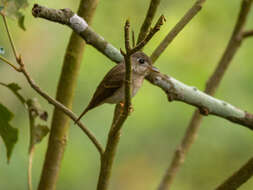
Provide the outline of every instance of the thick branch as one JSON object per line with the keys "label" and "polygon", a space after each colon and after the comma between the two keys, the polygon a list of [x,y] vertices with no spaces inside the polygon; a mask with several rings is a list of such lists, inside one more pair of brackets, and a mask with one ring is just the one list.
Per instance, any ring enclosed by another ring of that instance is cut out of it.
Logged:
{"label": "thick branch", "polygon": [[184,102],[192,105],[197,107],[202,115],[215,115],[236,123],[238,123],[252,130],[253,130],[253,115],[237,108],[234,106],[224,101],[215,98],[211,96],[200,91],[195,87],[188,86],[177,80],[171,77],[169,77],[160,73],[153,73],[152,77],[153,83],[159,85],[165,92],[166,90],[169,101],[175,100]]}
{"label": "thick branch", "polygon": [[[208,94],[213,95],[220,82],[226,71],[233,57],[237,51],[240,45],[242,40],[241,33],[245,25],[246,20],[251,6],[252,0],[248,1],[249,0],[243,0],[242,3],[241,8],[233,33],[227,46],[222,56],[216,69],[208,81],[206,87],[205,92]],[[166,172],[162,181],[160,185],[159,190],[169,189],[181,165],[183,164],[186,154],[189,150],[195,139],[202,120],[202,115],[200,115],[198,109],[194,113],[185,133],[185,135],[182,140],[180,145],[178,147],[175,152],[170,165]],[[233,122],[240,123],[241,125],[248,126],[249,129],[253,129],[252,124],[253,120],[253,115],[243,111],[239,111],[238,116],[242,113],[243,117],[225,116],[225,118]],[[199,107],[200,112],[204,114],[211,112],[209,109]],[[226,107],[228,104],[224,102],[221,102],[222,105]]]}
{"label": "thick branch", "polygon": [[[38,190],[55,190],[57,180],[61,165],[62,160],[67,142],[68,129],[70,125],[70,121],[68,117],[56,108],[53,113],[52,121],[51,125],[51,129],[46,155],[40,180]],[[56,99],[67,107],[71,109],[75,91],[79,70],[83,55],[85,43],[75,32],[72,32],[69,41],[65,54],[60,77],[58,82],[56,95]],[[78,14],[85,19],[90,23],[98,3],[98,0],[80,0]]]}
{"label": "thick branch", "polygon": [[[223,102],[210,96],[206,96],[202,98],[198,101],[194,100],[196,97],[196,92],[200,92],[193,90],[185,90],[181,91],[180,88],[176,92],[172,87],[171,82],[166,75],[160,73],[152,72],[146,79],[153,84],[164,90],[168,97],[178,97],[173,100],[181,101],[191,105],[197,106],[199,108],[204,108],[201,110],[207,110],[208,114],[213,114],[218,116],[223,117],[233,122],[238,123],[252,129],[253,122],[252,119],[252,114],[246,113],[237,115],[236,120],[233,114],[227,115],[230,106],[222,106],[209,108],[204,106],[206,104],[202,101],[206,99],[207,101],[211,102],[214,100],[217,102]],[[104,38],[95,33],[90,27],[85,25],[85,28],[80,34],[83,39],[88,41],[90,45],[94,46],[96,48],[102,53],[113,60],[111,61],[119,62],[123,61],[123,57],[117,49],[113,46],[107,42],[106,42]],[[45,7],[39,5],[35,5],[33,9],[33,16],[39,17],[47,19],[51,21],[55,21],[56,16],[54,15],[56,10],[52,11]],[[77,27],[73,27],[73,19],[69,18],[69,21],[67,22],[65,16],[70,14],[65,14],[61,17],[57,18],[57,22],[70,26],[74,31],[78,32]],[[75,15],[75,23],[79,23],[79,25],[86,23],[83,19]],[[178,84],[182,84],[185,89],[192,89],[192,88],[178,81]],[[205,93],[198,93],[198,97],[202,97]],[[115,61],[115,58],[118,58],[118,61]],[[205,1],[199,1],[203,3]],[[107,44],[105,47],[103,44]],[[105,48],[99,48],[103,46]],[[183,94],[187,92],[189,94]],[[186,100],[185,97],[189,97]],[[235,112],[231,110],[231,113]],[[206,114],[206,111],[202,112]],[[61,11],[60,9],[56,11]],[[239,112],[243,113],[244,111]],[[66,11],[66,9],[63,10]]]}
{"label": "thick branch", "polygon": [[253,158],[250,159],[250,160],[237,171],[220,185],[215,189],[217,190],[235,190],[237,189],[246,182],[253,176]]}
{"label": "thick branch", "polygon": [[151,56],[151,60],[154,62],[155,62],[173,40],[182,30],[193,18],[201,9],[203,5],[206,0],[197,0],[195,3],[186,13],[180,20],[167,35],[165,38],[155,50],[152,54]]}
{"label": "thick branch", "polygon": [[148,34],[149,28],[150,28],[156,12],[157,8],[160,3],[160,0],[150,0],[150,3],[149,8],[144,21],[140,30],[139,36],[138,37],[137,44],[141,42],[146,36]]}
{"label": "thick branch", "polygon": [[120,130],[123,124],[126,119],[125,115],[122,114],[122,108],[120,104],[117,104],[115,107],[114,116],[110,131],[108,135],[108,138],[106,146],[105,151],[101,158],[101,164],[100,169],[99,178],[97,186],[97,190],[104,190],[108,189],[113,163],[113,162],[115,158],[116,151],[120,138]]}

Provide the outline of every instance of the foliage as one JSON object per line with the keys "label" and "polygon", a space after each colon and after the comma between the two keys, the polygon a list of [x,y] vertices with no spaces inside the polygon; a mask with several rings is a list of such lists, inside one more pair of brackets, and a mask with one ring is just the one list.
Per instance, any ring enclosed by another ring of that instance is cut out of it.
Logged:
{"label": "foliage", "polygon": [[[1,85],[8,88],[20,101],[28,111],[29,115],[30,125],[30,138],[29,153],[37,143],[41,142],[42,139],[48,134],[49,130],[49,129],[46,125],[42,124],[37,124],[35,121],[38,116],[41,120],[46,121],[48,116],[47,112],[41,109],[40,105],[36,99],[30,99],[26,100],[19,92],[21,88],[17,83],[13,83],[7,84],[0,82],[0,86]],[[15,144],[16,144],[18,137],[17,139],[18,132],[17,134],[17,129],[12,127],[9,123],[12,118],[13,118],[14,114],[9,111],[4,105],[0,104],[1,105],[0,109],[0,134],[3,139],[4,140],[7,151],[7,158],[9,162],[10,158],[10,157]]]}
{"label": "foliage", "polygon": [[8,162],[9,162],[14,146],[16,143],[18,139],[18,131],[17,129],[12,127],[9,122],[11,121],[13,117],[13,113],[8,110],[5,106],[0,103],[0,134],[5,144],[7,151],[7,156]]}
{"label": "foliage", "polygon": [[26,30],[24,23],[25,16],[23,12],[25,8],[27,8],[29,4],[28,1],[29,0],[1,0],[0,3],[0,11],[4,11],[5,14],[10,17],[14,18],[18,20],[18,25],[24,30]]}

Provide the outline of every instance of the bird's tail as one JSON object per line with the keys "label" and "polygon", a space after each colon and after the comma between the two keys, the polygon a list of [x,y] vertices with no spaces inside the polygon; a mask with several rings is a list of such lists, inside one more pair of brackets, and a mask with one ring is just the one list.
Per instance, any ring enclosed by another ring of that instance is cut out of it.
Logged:
{"label": "bird's tail", "polygon": [[75,121],[75,124],[77,124],[80,120],[89,110],[87,107]]}

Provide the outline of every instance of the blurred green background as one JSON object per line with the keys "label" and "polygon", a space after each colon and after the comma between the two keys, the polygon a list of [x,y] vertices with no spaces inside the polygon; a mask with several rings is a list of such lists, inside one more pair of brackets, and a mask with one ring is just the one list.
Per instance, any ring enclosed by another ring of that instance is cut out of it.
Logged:
{"label": "blurred green background", "polygon": [[[169,103],[165,95],[160,89],[145,82],[138,94],[133,100],[134,111],[125,124],[122,133],[121,140],[114,165],[110,190],[130,190],[134,189],[152,190],[157,187],[170,161],[174,151],[181,139],[194,110],[192,106],[177,102]],[[206,2],[203,9],[179,35],[157,61],[156,66],[162,71],[189,85],[196,86],[203,91],[206,81],[214,69],[228,41],[240,7],[240,1],[223,0],[211,0]],[[173,185],[173,190],[206,190],[214,188],[229,176],[253,155],[253,133],[245,128],[214,116],[210,116],[205,118],[196,141],[186,159]],[[54,97],[61,68],[63,57],[71,31],[68,27],[31,17],[31,4],[26,13],[25,24],[27,28],[26,33],[18,28],[15,20],[9,19],[10,27],[18,49],[21,53],[32,77],[46,91]],[[68,138],[68,143],[62,164],[57,189],[61,190],[76,189],[95,190],[99,168],[99,156],[94,147],[83,133],[72,122]],[[15,96],[6,89],[1,86],[0,91],[0,99],[16,116],[11,123],[19,129],[19,140],[15,147],[10,164],[7,164],[4,144],[0,143],[1,154],[0,159],[0,189],[9,190],[26,189],[29,133],[27,113]],[[117,0],[106,0],[99,3],[92,25],[93,29],[118,48],[123,47],[123,27],[125,20],[129,17],[136,34],[138,32],[149,4],[149,0],[129,1]],[[236,55],[217,92],[216,97],[227,101],[240,108],[253,112],[253,73],[253,39],[249,39],[244,42]],[[79,115],[90,99],[96,87],[105,74],[115,64],[91,47],[87,45],[77,86],[73,110]],[[194,0],[162,0],[156,18],[161,14],[165,15],[167,22],[144,50],[149,56],[158,44],[192,4]],[[114,105],[104,105],[91,111],[83,118],[83,122],[96,134],[98,139],[105,144],[112,117]],[[0,82],[18,82],[22,87],[22,93],[27,97],[37,97],[51,117],[53,107],[40,97],[30,88],[22,75],[15,72],[8,66],[0,63]],[[38,184],[47,143],[47,139],[38,145],[35,151],[33,170],[33,182],[35,188]],[[34,2],[51,7],[77,9],[79,1],[55,0],[39,0]],[[5,48],[5,56],[14,61],[1,19],[0,24],[0,45]],[[239,189],[246,190],[253,189],[253,178]],[[253,28],[253,13],[248,20],[247,28]]]}

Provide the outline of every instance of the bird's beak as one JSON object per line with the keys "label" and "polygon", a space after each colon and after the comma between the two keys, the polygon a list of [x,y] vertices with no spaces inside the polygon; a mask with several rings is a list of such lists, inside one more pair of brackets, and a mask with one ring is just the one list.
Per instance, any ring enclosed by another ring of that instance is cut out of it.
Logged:
{"label": "bird's beak", "polygon": [[151,71],[158,72],[159,72],[159,69],[151,65],[149,67]]}

